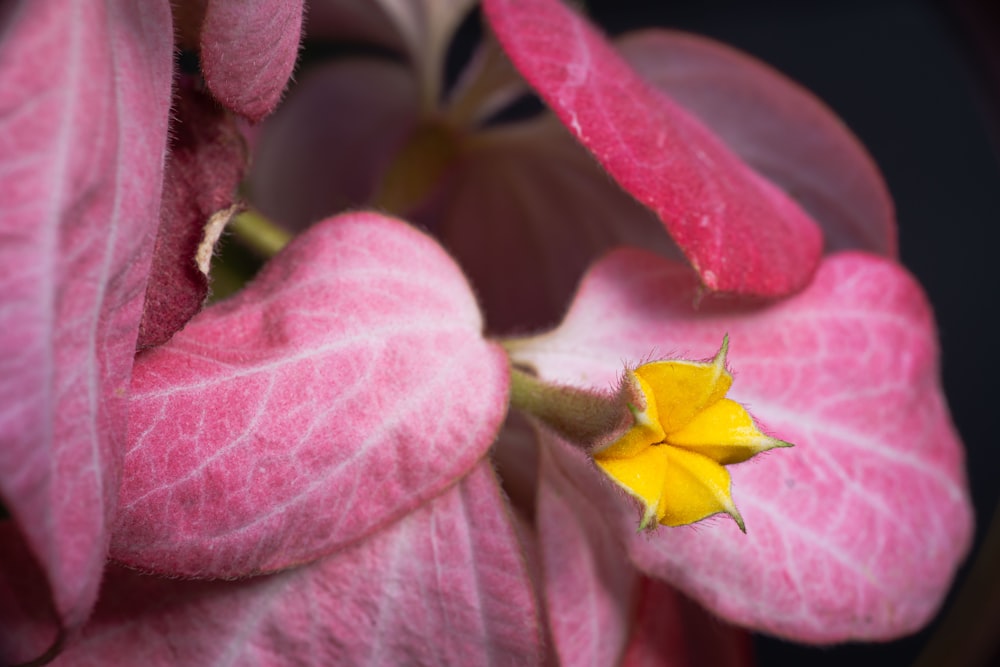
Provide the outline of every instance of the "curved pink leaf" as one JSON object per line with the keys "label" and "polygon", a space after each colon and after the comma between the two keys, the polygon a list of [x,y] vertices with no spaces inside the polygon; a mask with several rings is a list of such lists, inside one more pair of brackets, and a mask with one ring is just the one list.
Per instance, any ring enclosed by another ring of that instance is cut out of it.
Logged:
{"label": "curved pink leaf", "polygon": [[330,219],[311,228],[268,264],[257,279],[236,297],[203,311],[167,344],[137,357],[132,386],[130,427],[118,521],[112,539],[112,557],[141,569],[180,575],[232,577],[279,569],[318,558],[359,539],[440,493],[463,475],[485,454],[505,415],[508,381],[506,354],[481,337],[481,317],[462,273],[432,239],[402,223],[376,214],[358,213]]}
{"label": "curved pink leaf", "polygon": [[[938,383],[937,352],[932,314],[917,284],[895,264],[865,254],[839,254],[826,260],[809,288],[794,298],[765,307],[709,298],[698,301],[698,284],[691,270],[640,251],[626,250],[610,255],[589,273],[563,326],[551,335],[522,341],[511,357],[517,363],[530,363],[551,379],[600,387],[611,386],[623,363],[654,357],[710,358],[726,331],[731,338],[729,361],[736,377],[730,396],[745,404],[768,432],[797,446],[731,468],[734,498],[746,521],[748,536],[726,521],[678,529],[659,529],[651,536],[635,534],[636,510],[625,501],[611,502],[639,568],[666,579],[730,621],[807,642],[893,638],[919,628],[935,612],[970,541],[971,515],[963,467],[963,454]],[[602,485],[595,470],[592,485]]]}
{"label": "curved pink leaf", "polygon": [[201,29],[201,68],[206,82],[213,95],[227,108],[257,122],[271,112],[278,103],[292,72],[297,58],[303,17],[303,0],[208,0]]}
{"label": "curved pink leaf", "polygon": [[896,226],[893,203],[884,181],[870,155],[840,119],[814,95],[758,60],[715,41],[700,36],[664,30],[647,30],[625,35],[615,42],[620,52],[642,77],[672,97],[714,131],[737,155],[781,188],[806,209],[823,228],[827,251],[863,249],[895,257],[897,253]]}
{"label": "curved pink leaf", "polygon": [[541,539],[539,543],[544,571],[544,586],[546,605],[553,640],[561,664],[579,667],[613,665],[620,662],[629,638],[637,595],[638,576],[633,566],[628,562],[624,546],[602,517],[602,508],[572,483],[572,475],[563,469],[567,464],[559,448],[549,446],[542,449],[537,524]]}
{"label": "curved pink leaf", "polygon": [[446,493],[364,541],[336,555],[299,568],[238,582],[186,582],[145,576],[112,568],[95,617],[85,629],[83,640],[53,664],[74,666],[123,664],[165,667],[181,664],[278,666],[283,665],[528,665],[540,662],[539,619],[527,572],[515,534],[489,464],[481,461],[469,476]]}
{"label": "curved pink leaf", "polygon": [[385,172],[414,127],[418,114],[418,100],[415,79],[404,67],[396,63],[368,59],[337,61],[309,71],[301,79],[277,112],[263,126],[248,177],[250,199],[265,215],[291,229],[301,229],[323,218],[350,208],[370,204]]}
{"label": "curved pink leaf", "polygon": [[592,27],[558,0],[484,0],[484,8],[490,24],[511,60],[569,129],[622,187],[660,216],[669,231],[710,289],[765,296],[780,296],[803,288],[812,275],[821,254],[822,238],[818,227],[797,205],[775,187],[750,169],[700,122],[667,97],[642,80]]}
{"label": "curved pink leaf", "polygon": [[[126,396],[157,219],[170,97],[172,34],[168,2],[26,0],[6,5],[0,55],[0,285],[4,294],[0,320],[0,493],[48,580],[57,613],[70,629],[85,620],[95,597],[107,546],[107,525],[114,510],[126,424]],[[18,633],[14,624],[4,632]]]}

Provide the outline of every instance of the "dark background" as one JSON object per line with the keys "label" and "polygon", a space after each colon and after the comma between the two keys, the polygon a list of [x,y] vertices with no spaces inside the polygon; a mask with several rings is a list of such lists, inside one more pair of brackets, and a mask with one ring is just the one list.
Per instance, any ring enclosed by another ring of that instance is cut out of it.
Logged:
{"label": "dark background", "polygon": [[[1000,3],[995,0],[848,0],[817,2],[730,0],[679,2],[599,0],[586,3],[590,15],[612,35],[638,27],[661,25],[711,36],[755,55],[804,85],[827,103],[861,139],[883,171],[896,204],[902,261],[922,282],[937,312],[942,346],[943,381],[955,421],[967,445],[970,482],[977,515],[976,549],[959,576],[956,591],[966,582],[972,560],[981,550],[1000,492],[1000,447],[994,426],[1000,407],[990,405],[1000,395],[993,382],[1000,371],[993,312],[1000,304],[997,251],[1000,232]],[[755,641],[759,665],[852,665],[909,666],[933,643],[921,666],[932,667],[946,658],[932,651],[952,642],[945,665],[999,664],[995,648],[983,649],[981,639],[1000,635],[1000,594],[994,573],[990,582],[975,581],[972,592],[980,596],[992,590],[992,613],[963,607],[970,620],[945,624],[940,621],[955,607],[955,591],[936,623],[916,636],[885,644],[848,645],[831,648],[804,648],[764,637]],[[992,572],[1000,572],[1000,558],[993,558]],[[960,654],[979,652],[978,661]]]}

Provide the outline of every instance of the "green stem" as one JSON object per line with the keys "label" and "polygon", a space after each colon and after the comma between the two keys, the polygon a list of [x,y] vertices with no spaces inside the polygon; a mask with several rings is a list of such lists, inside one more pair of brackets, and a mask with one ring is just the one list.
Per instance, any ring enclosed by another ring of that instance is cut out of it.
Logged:
{"label": "green stem", "polygon": [[255,252],[266,258],[276,255],[292,238],[291,234],[273,223],[258,212],[253,210],[247,210],[235,216],[229,223],[227,228],[241,241]]}
{"label": "green stem", "polygon": [[547,383],[532,374],[512,368],[511,405],[539,419],[569,441],[587,449],[612,442],[633,424],[634,418],[625,401],[619,396],[572,387]]}

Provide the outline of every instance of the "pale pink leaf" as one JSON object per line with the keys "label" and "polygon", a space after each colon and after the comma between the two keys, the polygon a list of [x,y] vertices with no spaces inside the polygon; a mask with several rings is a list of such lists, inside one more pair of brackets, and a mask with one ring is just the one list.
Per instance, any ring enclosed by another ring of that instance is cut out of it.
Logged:
{"label": "pale pink leaf", "polygon": [[0,282],[4,296],[0,315],[0,494],[48,580],[57,613],[69,629],[84,621],[94,600],[107,549],[107,530],[117,495],[126,424],[126,397],[158,211],[170,94],[173,36],[168,2],[26,0],[5,5],[0,55]]}
{"label": "pale pink leaf", "polygon": [[[625,364],[652,358],[710,358],[727,332],[730,338],[729,363],[736,377],[730,396],[746,405],[768,434],[797,444],[731,468],[734,498],[746,522],[748,535],[726,520],[635,536],[638,510],[623,500],[608,503],[608,510],[629,537],[631,556],[642,570],[668,580],[728,620],[802,641],[821,642],[896,637],[921,627],[936,611],[969,544],[972,525],[961,447],[939,386],[935,332],[931,312],[917,284],[893,262],[858,253],[837,254],[825,260],[812,284],[798,296],[767,306],[709,297],[699,299],[698,281],[689,269],[637,250],[622,250],[602,261],[589,273],[562,327],[550,335],[524,340],[513,348],[513,361],[534,365],[545,378],[582,385],[610,387]],[[602,484],[595,468],[593,485]]]}
{"label": "pale pink leaf", "polygon": [[615,43],[621,53],[643,78],[671,96],[713,130],[738,156],[779,186],[804,207],[823,228],[827,251],[863,249],[895,257],[897,250],[894,207],[884,181],[870,155],[840,119],[814,95],[761,62],[719,42],[695,35],[663,30],[647,30],[625,35]]}
{"label": "pale pink leaf", "polygon": [[271,261],[253,283],[233,298],[203,311],[168,343],[137,357],[132,386],[131,417],[119,516],[112,541],[112,557],[145,570],[181,575],[233,577],[275,570],[316,559],[361,538],[440,493],[471,469],[493,442],[506,410],[508,375],[506,357],[500,347],[481,338],[481,319],[475,300],[458,268],[432,239],[401,222],[370,212],[332,218],[311,228]]}
{"label": "pale pink leaf", "polygon": [[604,510],[586,489],[577,487],[571,468],[579,462],[565,456],[562,447],[548,446],[542,449],[537,516],[538,531],[542,537],[539,543],[543,567],[546,608],[553,640],[561,664],[576,667],[614,665],[621,661],[631,630],[637,598],[638,574],[627,558],[624,544],[602,517]]}
{"label": "pale pink leaf", "polygon": [[208,0],[201,31],[201,68],[207,84],[213,95],[229,109],[257,122],[271,112],[279,102],[297,59],[303,16],[303,0]]}
{"label": "pale pink leaf", "polygon": [[812,276],[821,254],[822,238],[818,227],[791,199],[743,163],[714,134],[680,106],[639,77],[596,30],[558,0],[485,0],[484,7],[489,23],[515,65],[569,129],[622,187],[659,216],[709,289],[776,297],[802,288]]}
{"label": "pale pink leaf", "polygon": [[418,115],[418,99],[414,77],[400,64],[370,59],[337,61],[307,71],[277,112],[263,124],[248,177],[249,195],[255,206],[272,219],[291,229],[301,229],[323,218],[350,208],[370,204],[385,172],[415,126]]}
{"label": "pale pink leaf", "polygon": [[482,460],[471,474],[447,492],[356,545],[317,562],[272,575],[235,582],[199,582],[167,580],[112,568],[94,619],[84,630],[83,640],[53,664],[78,666],[120,664],[166,667],[180,664],[265,666],[302,665],[530,665],[540,662],[539,617],[517,538],[489,464]]}

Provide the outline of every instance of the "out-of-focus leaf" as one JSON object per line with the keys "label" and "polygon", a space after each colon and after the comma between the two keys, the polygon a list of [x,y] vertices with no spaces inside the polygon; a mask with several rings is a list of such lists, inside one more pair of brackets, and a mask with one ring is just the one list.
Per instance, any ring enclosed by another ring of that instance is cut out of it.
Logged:
{"label": "out-of-focus leaf", "polygon": [[415,125],[418,112],[415,80],[403,66],[392,62],[359,59],[336,61],[308,71],[276,114],[264,123],[248,178],[249,196],[255,206],[272,220],[290,229],[301,229],[321,219],[353,207],[370,204],[386,171]]}

